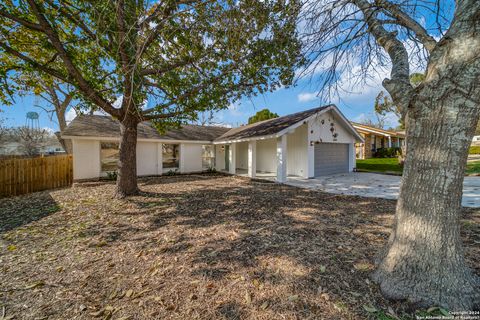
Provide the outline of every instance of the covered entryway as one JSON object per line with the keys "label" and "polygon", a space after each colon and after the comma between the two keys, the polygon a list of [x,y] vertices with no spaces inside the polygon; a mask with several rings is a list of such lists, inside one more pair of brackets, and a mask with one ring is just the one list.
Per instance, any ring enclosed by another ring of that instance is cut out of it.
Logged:
{"label": "covered entryway", "polygon": [[329,175],[339,173],[344,173],[349,172],[349,144],[337,143],[317,143],[314,147],[314,177]]}

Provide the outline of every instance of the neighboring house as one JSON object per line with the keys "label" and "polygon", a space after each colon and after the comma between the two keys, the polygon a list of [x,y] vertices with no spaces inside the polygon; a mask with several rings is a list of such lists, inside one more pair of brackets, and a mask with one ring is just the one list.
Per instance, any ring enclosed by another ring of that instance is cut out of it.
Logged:
{"label": "neighboring house", "polygon": [[475,135],[472,140],[472,145],[478,146],[479,144],[480,146],[480,135]]}
{"label": "neighboring house", "polygon": [[[235,174],[246,174],[252,178],[258,174],[274,176],[282,183],[289,176],[297,176],[307,178],[341,172],[351,172],[355,166],[355,143],[362,143],[363,139],[334,104],[285,116],[235,128],[189,125],[161,134],[148,122],[138,124],[137,162],[137,174],[141,176],[162,174],[171,170],[182,173],[199,172],[210,168]],[[109,117],[90,115],[81,115],[74,119],[63,132],[62,138],[73,140],[73,164],[75,180],[98,178],[116,169],[120,129],[118,122]]]}
{"label": "neighboring house", "polygon": [[364,142],[358,143],[356,145],[356,157],[359,159],[363,159],[372,158],[377,150],[381,148],[389,148],[393,147],[400,148],[404,146],[405,140],[405,134],[400,132],[396,132],[388,130],[385,130],[374,127],[352,122],[353,127],[358,131],[364,140]]}
{"label": "neighboring house", "polygon": [[[0,142],[0,156],[20,156],[25,155],[24,145],[16,138],[8,135],[4,141]],[[46,141],[41,143],[38,147],[39,154],[44,155],[62,154],[66,153],[56,137],[49,137]]]}

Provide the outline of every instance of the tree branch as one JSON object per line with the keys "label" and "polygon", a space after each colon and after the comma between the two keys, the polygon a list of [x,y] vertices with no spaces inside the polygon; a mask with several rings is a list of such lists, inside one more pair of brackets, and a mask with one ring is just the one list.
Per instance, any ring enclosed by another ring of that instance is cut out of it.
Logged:
{"label": "tree branch", "polygon": [[387,0],[375,0],[375,4],[376,6],[385,10],[393,17],[397,20],[399,24],[412,31],[416,34],[417,37],[422,43],[429,53],[434,49],[437,43],[433,37],[429,35],[427,31],[416,21],[400,9],[400,7],[396,4],[394,4]]}
{"label": "tree branch", "polygon": [[33,67],[38,69],[59,79],[65,82],[70,82],[60,71],[50,68],[38,62],[27,56],[26,56],[19,52],[2,42],[0,42],[0,47],[4,49],[6,52],[11,54],[29,64]]}
{"label": "tree branch", "polygon": [[23,19],[4,11],[0,11],[0,16],[2,16],[9,19],[14,21],[22,25],[23,26],[32,30],[43,32],[44,30],[41,26],[40,24],[37,24]]}
{"label": "tree branch", "polygon": [[410,83],[409,75],[410,77],[409,63],[407,50],[401,41],[397,39],[397,33],[387,31],[377,17],[378,12],[372,8],[367,0],[351,0],[355,5],[362,10],[370,32],[376,40],[379,45],[386,51],[390,58],[392,63],[391,78],[383,80],[383,85],[390,94],[393,100],[399,107],[403,115],[405,115],[414,89]]}
{"label": "tree branch", "polygon": [[36,16],[45,33],[63,61],[67,71],[74,80],[78,83],[78,87],[86,97],[88,99],[92,101],[112,116],[117,117],[119,116],[119,110],[113,107],[109,102],[99,95],[85,79],[73,63],[71,58],[61,42],[57,33],[50,24],[43,14],[35,1],[36,0],[28,0],[29,5],[33,12]]}

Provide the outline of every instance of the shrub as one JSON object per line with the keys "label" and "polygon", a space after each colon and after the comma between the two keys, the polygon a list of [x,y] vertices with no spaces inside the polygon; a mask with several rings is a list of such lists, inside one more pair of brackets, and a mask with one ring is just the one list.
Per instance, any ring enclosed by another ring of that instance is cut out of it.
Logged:
{"label": "shrub", "polygon": [[107,176],[107,179],[110,180],[116,181],[117,179],[117,171],[109,171],[111,172],[106,172]]}
{"label": "shrub", "polygon": [[166,176],[173,176],[178,174],[178,169],[174,169],[176,170],[170,170],[167,172],[163,174]]}
{"label": "shrub", "polygon": [[480,154],[480,146],[471,146],[469,150],[469,154]]}
{"label": "shrub", "polygon": [[374,153],[374,157],[377,158],[392,158],[397,157],[397,156],[402,154],[401,148],[397,147],[393,147],[391,148],[380,148]]}
{"label": "shrub", "polygon": [[217,171],[214,167],[210,167],[205,170],[207,173],[216,173]]}

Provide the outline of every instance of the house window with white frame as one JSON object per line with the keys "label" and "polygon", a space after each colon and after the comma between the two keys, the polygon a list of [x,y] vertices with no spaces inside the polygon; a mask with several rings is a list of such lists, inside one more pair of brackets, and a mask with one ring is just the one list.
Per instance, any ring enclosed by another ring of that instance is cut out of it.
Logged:
{"label": "house window with white frame", "polygon": [[170,170],[179,169],[180,149],[180,145],[178,144],[163,144],[162,147],[162,168]]}
{"label": "house window with white frame", "polygon": [[215,153],[214,146],[212,145],[202,145],[202,169],[205,170],[210,169],[215,167]]}
{"label": "house window with white frame", "polygon": [[104,142],[100,142],[100,152],[101,172],[113,172],[118,169],[119,151],[119,142],[108,142],[102,141]]}

